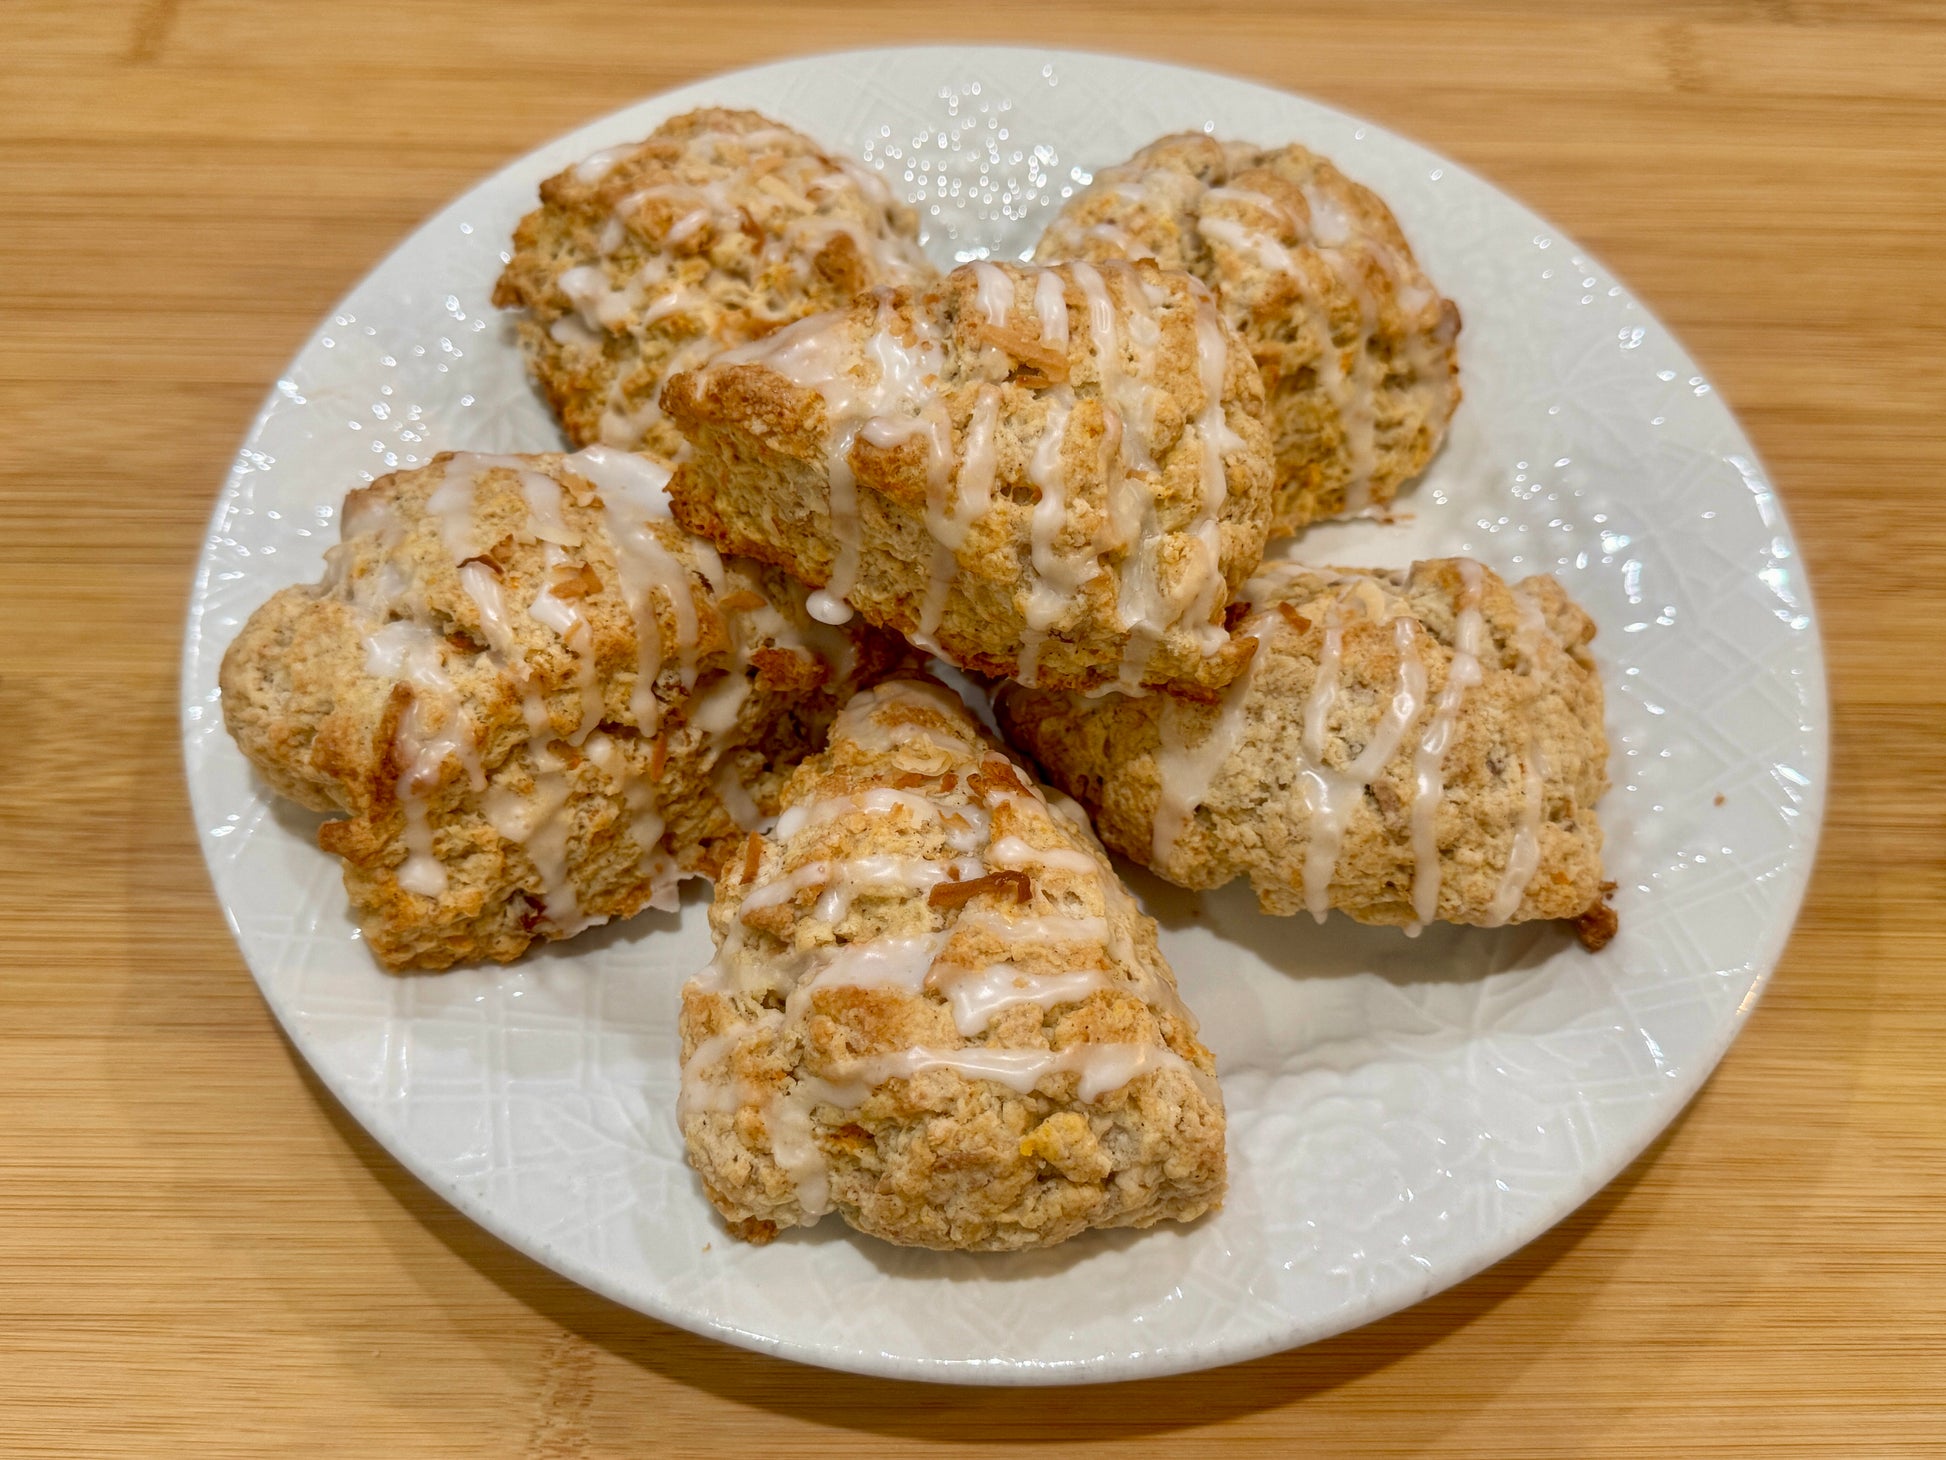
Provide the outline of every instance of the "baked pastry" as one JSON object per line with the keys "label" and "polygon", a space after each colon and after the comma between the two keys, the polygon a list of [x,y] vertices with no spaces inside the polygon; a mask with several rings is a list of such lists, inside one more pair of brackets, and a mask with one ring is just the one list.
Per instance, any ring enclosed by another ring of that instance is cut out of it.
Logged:
{"label": "baked pastry", "polygon": [[1261,368],[1278,476],[1271,530],[1288,534],[1313,521],[1383,507],[1433,456],[1460,398],[1457,374],[1458,309],[1431,287],[1384,201],[1319,156],[1296,144],[1266,149],[1192,133],[1161,138],[1121,165],[1101,170],[1049,225],[1034,253],[1038,261],[1153,257],[1165,267],[1189,270],[1213,290]]}
{"label": "baked pastry", "polygon": [[1435,920],[1488,926],[1537,918],[1605,918],[1596,803],[1607,787],[1602,689],[1588,648],[1595,626],[1549,575],[1510,586],[1471,559],[1434,559],[1403,572],[1342,572],[1279,563],[1248,585],[1238,635],[1258,644],[1248,669],[1216,707],[1168,696],[1095,698],[1008,688],[996,706],[1002,726],[1062,788],[1085,803],[1108,846],[1183,886],[1205,890],[1246,875],[1267,913],[1340,909],[1361,922],[1415,927]]}
{"label": "baked pastry", "polygon": [[656,398],[668,374],[811,313],[839,306],[867,287],[929,279],[935,273],[917,246],[917,217],[874,172],[755,112],[707,109],[672,118],[640,143],[601,152],[543,182],[540,207],[523,218],[493,296],[497,307],[522,310],[518,331],[530,370],[574,445],[605,443],[672,456],[682,443],[660,413]]}
{"label": "baked pastry", "polygon": [[1180,1004],[1151,920],[1139,912],[1072,803],[1042,788],[981,731],[951,693],[930,679],[896,679],[856,697],[836,719],[828,749],[795,773],[774,834],[753,837],[723,871],[709,918],[719,943],[714,961],[683,989],[681,1124],[691,1164],[735,1233],[758,1243],[834,1209],[855,1228],[896,1243],[947,1250],[1045,1247],[1088,1229],[1191,1219],[1219,1204],[1225,1184],[1224,1115],[1210,1056]]}
{"label": "baked pastry", "polygon": [[1271,468],[1257,373],[1207,291],[1190,276],[1138,265],[1035,267],[977,262],[931,286],[881,291],[671,378],[663,404],[695,448],[670,487],[677,519],[725,549],[777,563],[818,589],[811,611],[840,622],[853,610],[963,668],[1069,689],[1169,684],[1210,696],[1238,672],[1246,656],[1222,629],[1226,603],[1257,564],[1266,537]]}
{"label": "baked pastry", "polygon": [[668,520],[662,466],[599,446],[578,454],[505,457],[448,454],[350,493],[322,583],[283,589],[255,612],[225,654],[220,679],[226,727],[275,790],[315,810],[343,813],[320,828],[320,845],[343,859],[346,887],[372,952],[390,968],[442,968],[462,960],[515,958],[532,943],[673,901],[678,877],[709,872],[776,808],[783,781],[853,691],[902,657],[902,646],[869,631],[836,631],[806,617],[802,589],[774,569],[722,558]]}

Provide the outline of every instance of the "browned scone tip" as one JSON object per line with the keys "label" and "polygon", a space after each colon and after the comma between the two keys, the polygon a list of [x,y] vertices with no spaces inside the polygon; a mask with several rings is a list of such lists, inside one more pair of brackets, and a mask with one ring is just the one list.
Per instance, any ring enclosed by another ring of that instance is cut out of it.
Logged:
{"label": "browned scone tip", "polygon": [[1244,590],[1250,610],[1235,631],[1258,645],[1247,670],[1215,706],[1168,696],[1094,698],[1009,686],[996,704],[1001,726],[1062,788],[1088,806],[1107,845],[1181,886],[1203,889],[1248,876],[1264,910],[1275,913],[1342,911],[1362,922],[1412,926],[1441,921],[1481,925],[1584,917],[1599,931],[1602,873],[1596,803],[1608,787],[1602,689],[1588,646],[1595,626],[1549,575],[1509,585],[1471,559],[1434,559],[1403,572],[1336,570],[1277,563]]}
{"label": "browned scone tip", "polygon": [[389,967],[437,969],[465,960],[512,960],[531,944],[652,906],[673,907],[678,877],[713,873],[761,817],[775,813],[783,782],[852,692],[906,657],[903,645],[869,630],[836,631],[807,617],[802,588],[775,570],[720,556],[669,519],[660,464],[599,447],[570,457],[445,455],[349,494],[322,582],[282,590],[253,614],[225,654],[220,679],[226,728],[275,791],[337,817],[320,830],[320,844],[342,859],[350,899],[372,953]]}
{"label": "browned scone tip", "polygon": [[1157,946],[1155,923],[1140,912],[1073,804],[1037,785],[936,681],[897,678],[855,698],[835,720],[827,750],[802,765],[784,792],[785,808],[754,869],[722,881],[710,914],[717,956],[683,991],[681,1124],[690,1161],[733,1234],[756,1242],[834,1211],[855,1228],[896,1243],[941,1249],[1004,1250],[1049,1246],[1089,1229],[1192,1219],[1220,1204],[1225,1184],[1225,1122],[1213,1066]]}
{"label": "browned scone tip", "polygon": [[932,278],[934,271],[917,246],[917,217],[873,170],[755,112],[708,108],[673,117],[643,141],[598,152],[541,184],[541,206],[521,220],[493,296],[496,306],[523,311],[518,328],[530,370],[574,445],[602,443],[673,455],[682,443],[656,404],[666,376],[806,315],[842,305],[863,289]]}
{"label": "browned scone tip", "polygon": [[1316,520],[1382,508],[1434,456],[1460,398],[1457,355],[1458,309],[1429,283],[1386,203],[1320,156],[1294,144],[1269,149],[1193,133],[1161,138],[1124,163],[1100,170],[1049,226],[1035,250],[1036,260],[1153,258],[1164,267],[1187,270],[1211,288],[1262,370],[1277,476],[1271,531],[1289,534]]}
{"label": "browned scone tip", "polygon": [[722,548],[777,564],[817,589],[812,612],[839,622],[853,611],[970,671],[1075,690],[1162,685],[1210,699],[1241,670],[1250,649],[1222,631],[1227,603],[1259,562],[1268,527],[1271,469],[1258,372],[1206,289],[1189,276],[1144,264],[1034,266],[967,264],[931,286],[883,290],[671,378],[663,405],[694,448],[670,489],[678,519]]}

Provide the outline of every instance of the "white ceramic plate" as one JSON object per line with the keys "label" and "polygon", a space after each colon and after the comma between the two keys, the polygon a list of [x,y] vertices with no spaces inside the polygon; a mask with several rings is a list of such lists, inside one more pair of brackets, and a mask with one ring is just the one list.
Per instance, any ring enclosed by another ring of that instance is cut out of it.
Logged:
{"label": "white ceramic plate", "polygon": [[[1724,405],[1665,329],[1569,239],[1465,170],[1380,129],[1295,97],[1206,73],[1095,55],[999,49],[905,49],[808,58],[721,77],[635,105],[516,162],[434,217],[350,294],[277,382],[228,476],[197,575],[184,648],[184,737],[195,812],[218,895],[268,1002],[325,1083],[386,1147],[437,1191],[509,1242],[587,1286],[679,1326],[808,1362],[883,1374],[991,1384],[1116,1379],[1226,1363],[1325,1336],[1405,1306],[1492,1263],[1558,1220],[1616,1174],[1678,1111],[1726,1049],[1781,951],[1809,872],[1825,789],[1826,713],[1818,634],[1790,535],[1760,464]],[[1465,403],[1435,468],[1400,501],[1410,523],[1329,526],[1296,545],[1317,561],[1400,566],[1419,554],[1473,553],[1507,576],[1552,569],[1599,622],[1616,785],[1601,809],[1622,934],[1596,957],[1549,929],[1394,931],[1263,918],[1237,889],[1199,898],[1133,874],[1222,1070],[1231,1122],[1231,1196],[1222,1212],[1187,1229],[1091,1235],[1043,1255],[946,1255],[893,1248],[828,1222],[757,1249],[726,1238],[684,1162],[675,1119],[677,986],[710,952],[699,883],[676,915],[650,914],[502,967],[402,979],[378,971],[347,920],[337,866],[314,846],[314,818],[271,800],[222,731],[214,679],[220,654],[247,613],[279,586],[315,578],[345,489],[446,448],[551,450],[559,440],[488,297],[510,231],[546,175],[701,104],[754,106],[867,159],[921,207],[936,261],[1022,253],[1086,171],[1179,128],[1318,148],[1389,199],[1433,279],[1462,306]]]}

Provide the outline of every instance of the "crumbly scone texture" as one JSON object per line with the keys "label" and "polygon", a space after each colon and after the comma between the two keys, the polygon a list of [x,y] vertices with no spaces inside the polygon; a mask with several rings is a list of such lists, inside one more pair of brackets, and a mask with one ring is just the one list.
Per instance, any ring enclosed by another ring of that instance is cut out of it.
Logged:
{"label": "crumbly scone texture", "polygon": [[1037,260],[1155,257],[1164,267],[1188,270],[1213,289],[1262,370],[1277,473],[1272,533],[1291,533],[1314,521],[1385,505],[1432,457],[1458,404],[1458,308],[1429,284],[1392,213],[1375,193],[1345,177],[1331,162],[1295,144],[1268,149],[1186,133],[1157,140],[1123,164],[1101,170],[1050,224],[1036,248]]}
{"label": "crumbly scone texture", "polygon": [[758,1243],[834,1209],[853,1227],[895,1243],[941,1249],[1006,1250],[1048,1246],[1088,1229],[1191,1219],[1221,1203],[1226,1177],[1224,1115],[1213,1066],[1157,946],[1155,923],[1136,908],[1074,805],[1040,787],[935,681],[898,679],[860,696],[837,718],[828,748],[793,776],[776,834],[752,839],[724,868],[710,915],[718,956],[683,992],[681,1123],[691,1163],[734,1232]]}
{"label": "crumbly scone texture", "polygon": [[[1008,687],[997,707],[1003,729],[1044,767],[1052,781],[1088,807],[1106,844],[1179,885],[1205,890],[1246,875],[1266,912],[1288,914],[1321,900],[1363,922],[1406,926],[1423,920],[1414,904],[1422,876],[1437,876],[1432,918],[1470,924],[1579,917],[1604,911],[1597,802],[1608,786],[1602,688],[1588,647],[1595,627],[1550,575],[1534,576],[1510,587],[1477,563],[1439,558],[1400,572],[1357,572],[1278,565],[1247,587],[1250,611],[1237,630],[1260,640],[1253,667],[1220,708],[1165,697],[1088,699]],[[1442,754],[1420,754],[1440,723],[1467,607],[1476,608],[1479,681],[1455,688]],[[1431,769],[1439,796],[1425,795],[1417,846],[1414,815],[1421,771]],[[1397,745],[1375,769],[1354,764],[1376,740]],[[1523,826],[1531,837],[1532,871],[1522,877]],[[1405,666],[1410,660],[1424,671],[1415,696]],[[1327,802],[1341,809],[1334,849]]]}
{"label": "crumbly scone texture", "polygon": [[496,306],[522,311],[517,328],[529,368],[573,444],[613,444],[672,455],[682,444],[656,403],[667,375],[803,316],[844,304],[863,289],[933,277],[934,271],[918,248],[916,214],[892,194],[876,173],[755,112],[706,108],[673,118],[640,143],[599,153],[543,182],[540,207],[523,218],[493,296]]}
{"label": "crumbly scone texture", "polygon": [[722,548],[772,562],[965,669],[1069,689],[1167,684],[1208,697],[1235,676],[1248,654],[1221,631],[1226,604],[1259,562],[1268,529],[1271,471],[1260,380],[1248,354],[1200,283],[1144,264],[964,265],[930,288],[886,290],[671,379],[663,403],[695,448],[670,488],[678,519]]}
{"label": "crumbly scone texture", "polygon": [[[225,654],[220,679],[226,727],[272,788],[314,810],[340,813],[319,830],[320,845],[342,859],[348,896],[375,956],[391,968],[440,969],[461,961],[514,959],[532,943],[673,900],[678,876],[709,873],[740,843],[742,825],[776,809],[784,780],[853,691],[902,658],[904,647],[870,631],[835,631],[806,617],[802,589],[776,570],[720,556],[673,524],[654,490],[667,472],[618,451],[623,492],[588,480],[586,457],[442,457],[350,493],[322,583],[286,588],[256,610]],[[652,627],[658,642],[645,659],[637,626]],[[662,566],[662,581],[644,592],[644,564]]]}

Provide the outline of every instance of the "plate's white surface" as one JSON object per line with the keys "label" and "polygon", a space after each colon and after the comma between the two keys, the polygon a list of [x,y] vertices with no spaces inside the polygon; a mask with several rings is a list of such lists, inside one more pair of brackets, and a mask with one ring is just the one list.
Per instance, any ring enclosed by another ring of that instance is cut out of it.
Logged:
{"label": "plate's white surface", "polygon": [[[1567,238],[1466,171],[1379,129],[1294,97],[1201,72],[1099,56],[994,49],[916,49],[809,58],[722,77],[630,107],[510,166],[429,221],[342,303],[278,382],[229,473],[195,582],[184,653],[184,737],[195,811],[217,891],[264,994],[306,1058],[363,1124],[434,1189],[541,1262],[648,1314],[755,1348],[855,1370],[972,1382],[1055,1382],[1155,1374],[1235,1360],[1330,1334],[1404,1306],[1495,1261],[1563,1216],[1626,1165],[1693,1093],[1733,1037],[1781,950],[1809,872],[1825,784],[1825,702],[1818,636],[1792,541],[1762,468],[1730,414],[1662,326]],[[1188,1229],[1093,1235],[1041,1256],[944,1255],[895,1249],[827,1223],[757,1250],[726,1239],[683,1160],[675,1119],[677,987],[709,954],[700,883],[677,916],[652,914],[500,968],[401,979],[378,971],[348,923],[336,864],[313,844],[314,817],[271,802],[222,731],[214,679],[220,654],[247,613],[278,586],[315,578],[345,489],[445,448],[550,450],[559,441],[488,298],[508,234],[545,175],[704,103],[755,106],[868,159],[922,208],[936,261],[1021,253],[1086,170],[1185,127],[1317,147],[1389,199],[1435,282],[1462,306],[1465,403],[1435,469],[1399,502],[1410,523],[1320,528],[1295,546],[1317,560],[1390,566],[1427,553],[1471,552],[1507,575],[1554,570],[1599,622],[1616,784],[1602,809],[1623,932],[1593,958],[1550,929],[1393,931],[1263,918],[1237,889],[1200,897],[1133,875],[1220,1063],[1230,1112],[1232,1192],[1223,1212]]]}

